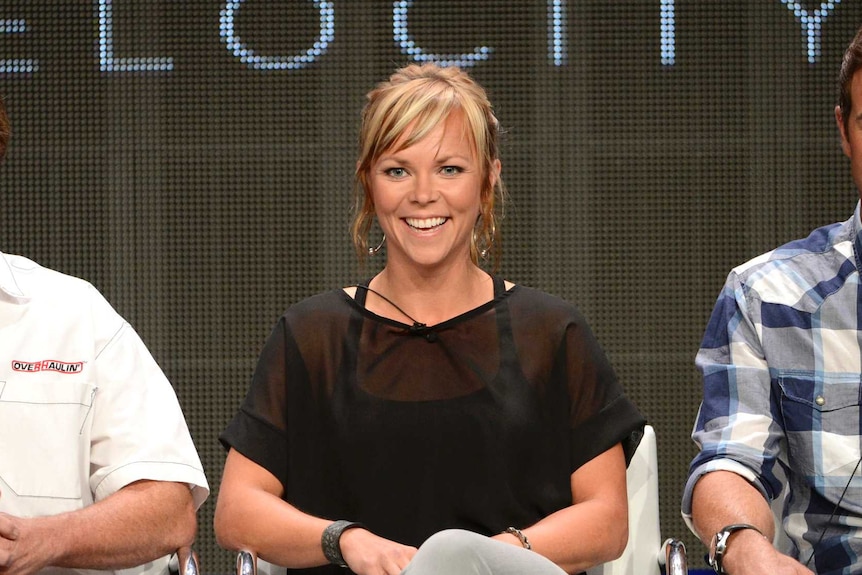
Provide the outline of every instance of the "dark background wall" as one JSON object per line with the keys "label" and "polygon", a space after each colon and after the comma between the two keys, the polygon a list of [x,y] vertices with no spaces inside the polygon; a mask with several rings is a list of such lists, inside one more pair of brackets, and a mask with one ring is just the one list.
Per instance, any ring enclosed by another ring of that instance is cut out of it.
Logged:
{"label": "dark background wall", "polygon": [[698,557],[701,551],[679,519],[679,498],[693,447],[688,437],[701,393],[693,358],[714,300],[730,267],[822,224],[849,218],[857,199],[834,127],[835,81],[842,51],[862,20],[862,2],[794,3],[778,0],[559,0],[334,0],[237,1],[195,0],[0,0],[0,89],[11,115],[15,137],[0,179],[0,249],[91,280],[139,331],[177,389],[214,492],[201,511],[198,546],[206,572],[228,572],[233,558],[216,547],[210,524],[224,456],[216,438],[242,399],[261,344],[283,309],[305,296],[360,279],[346,230],[358,115],[366,90],[409,59],[410,41],[421,55],[452,55],[485,85],[507,130],[503,173],[512,195],[504,226],[504,276],[575,301],[587,315],[629,392],[658,430],[663,533],[683,537]]}

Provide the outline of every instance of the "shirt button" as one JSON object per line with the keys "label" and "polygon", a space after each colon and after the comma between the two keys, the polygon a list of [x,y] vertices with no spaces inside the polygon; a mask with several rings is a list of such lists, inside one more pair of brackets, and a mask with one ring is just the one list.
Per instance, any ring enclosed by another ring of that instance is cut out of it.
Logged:
{"label": "shirt button", "polygon": [[824,397],[820,395],[818,395],[815,399],[815,403],[819,406],[823,406],[825,403],[826,402]]}

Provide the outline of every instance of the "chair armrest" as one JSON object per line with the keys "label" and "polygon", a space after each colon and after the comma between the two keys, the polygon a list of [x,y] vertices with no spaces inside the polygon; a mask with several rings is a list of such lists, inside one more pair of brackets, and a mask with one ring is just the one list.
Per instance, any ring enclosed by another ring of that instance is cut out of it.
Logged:
{"label": "chair armrest", "polygon": [[173,554],[170,559],[168,568],[171,575],[200,575],[199,560],[197,553],[190,547],[182,547]]}
{"label": "chair armrest", "polygon": [[659,553],[659,562],[666,575],[685,575],[688,573],[687,558],[685,547],[682,541],[675,539],[667,539],[663,544],[663,553]]}

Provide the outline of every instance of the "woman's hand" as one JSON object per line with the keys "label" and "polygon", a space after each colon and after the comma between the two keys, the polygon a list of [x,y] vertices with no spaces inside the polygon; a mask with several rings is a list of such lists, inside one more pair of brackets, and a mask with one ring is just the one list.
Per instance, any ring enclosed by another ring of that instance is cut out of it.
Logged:
{"label": "woman's hand", "polygon": [[359,575],[399,575],[411,560],[417,551],[415,547],[404,545],[378,536],[362,528],[353,528],[342,533],[340,540],[340,547],[343,558],[353,572]]}

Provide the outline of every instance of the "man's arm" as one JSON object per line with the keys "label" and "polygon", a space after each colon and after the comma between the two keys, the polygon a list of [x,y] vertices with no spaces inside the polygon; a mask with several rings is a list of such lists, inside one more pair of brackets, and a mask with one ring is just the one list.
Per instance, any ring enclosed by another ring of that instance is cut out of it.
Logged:
{"label": "man's arm", "polygon": [[[701,450],[693,463],[683,500],[683,514],[691,513],[691,526],[708,549],[716,532],[731,524],[753,524],[763,535],[752,529],[734,531],[728,538],[722,566],[724,571],[732,575],[798,575],[811,573],[796,561],[782,554],[772,545],[775,529],[774,517],[765,493],[781,493],[781,478],[775,474],[783,431],[772,415],[776,410],[772,393],[770,370],[761,338],[762,322],[760,300],[736,271],[731,271],[711,315],[695,364],[703,375],[703,399],[692,436]],[[758,487],[749,481],[759,481]]]}
{"label": "man's arm", "polygon": [[188,485],[182,483],[144,480],[128,485],[103,500],[79,510],[52,516],[33,518],[22,518],[0,513],[0,575],[29,575],[49,566],[92,569],[120,569],[140,565],[169,554],[183,546],[192,545],[197,526],[192,496]]}
{"label": "man's arm", "polygon": [[759,575],[763,573],[774,575],[814,575],[811,571],[793,559],[779,552],[772,544],[774,537],[774,521],[771,508],[760,492],[745,479],[735,473],[727,471],[715,471],[702,476],[695,485],[692,498],[692,520],[694,528],[704,545],[709,548],[714,535],[728,525],[742,523],[756,526],[764,535],[752,529],[744,529],[735,532],[729,537],[723,561],[724,571],[731,575]]}

